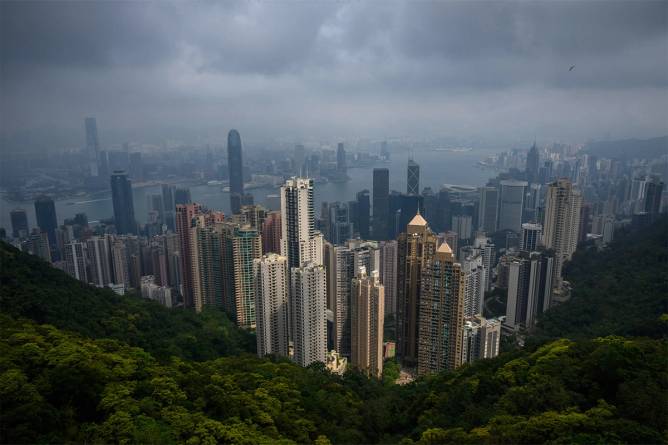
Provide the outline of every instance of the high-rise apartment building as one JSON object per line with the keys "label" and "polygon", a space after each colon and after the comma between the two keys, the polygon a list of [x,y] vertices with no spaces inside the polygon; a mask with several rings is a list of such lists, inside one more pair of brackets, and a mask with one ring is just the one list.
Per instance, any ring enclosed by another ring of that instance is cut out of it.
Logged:
{"label": "high-rise apartment building", "polygon": [[353,252],[346,246],[335,246],[328,244],[326,250],[324,262],[326,267],[327,293],[327,308],[332,311],[333,318],[332,333],[333,346],[336,351],[343,356],[350,357],[351,345],[351,314],[350,310],[351,298],[351,287],[354,276],[354,263]]}
{"label": "high-rise apartment building", "polygon": [[373,238],[377,240],[387,240],[388,236],[390,224],[389,195],[389,170],[386,168],[374,168],[373,173],[373,207],[372,224],[373,228],[372,233]]}
{"label": "high-rise apartment building", "polygon": [[536,251],[538,246],[542,244],[542,225],[535,223],[523,223],[522,226],[520,242],[520,250],[531,252]]}
{"label": "high-rise apartment building", "polygon": [[322,264],[323,236],[315,230],[315,224],[313,202],[313,180],[308,178],[292,178],[287,180],[285,184],[281,189],[281,255],[288,257],[289,267],[299,267],[308,262],[316,264]]}
{"label": "high-rise apartment building", "polygon": [[244,194],[243,173],[242,150],[241,139],[238,131],[233,129],[228,132],[228,160],[229,184],[229,190],[231,202],[231,210],[234,214],[239,213],[241,201],[240,199],[233,199],[236,197],[240,197]]}
{"label": "high-rise apartment building", "polygon": [[265,254],[272,253],[281,253],[281,211],[272,211],[267,213],[262,225],[262,235],[263,251]]}
{"label": "high-rise apartment building", "polygon": [[467,363],[471,363],[479,359],[492,358],[498,356],[501,336],[501,322],[496,319],[486,319],[480,315],[476,315],[471,317],[466,317],[464,321],[463,335],[462,364]]}
{"label": "high-rise apartment building", "polygon": [[407,195],[419,195],[420,183],[420,169],[419,165],[413,159],[409,159],[407,167]]}
{"label": "high-rise apartment building", "polygon": [[65,245],[64,256],[65,266],[68,274],[80,281],[87,283],[89,282],[88,278],[87,261],[87,246],[85,242],[73,242]]}
{"label": "high-rise apartment building", "polygon": [[322,265],[309,263],[302,266],[291,268],[291,296],[290,301],[293,345],[294,349],[293,360],[301,366],[307,366],[315,362],[325,363],[327,348],[326,303],[326,272]]}
{"label": "high-rise apartment building", "polygon": [[417,374],[422,375],[439,372],[445,370],[452,370],[460,366],[462,357],[462,342],[464,313],[464,288],[463,277],[460,264],[455,262],[453,252],[446,242],[439,246],[434,256],[426,261],[423,267],[419,305]]}
{"label": "high-rise apartment building", "polygon": [[193,258],[193,250],[194,242],[191,228],[197,224],[193,225],[193,219],[201,213],[201,206],[196,203],[192,204],[176,204],[175,222],[176,230],[179,240],[181,267],[181,274],[182,294],[185,307],[194,307],[194,280],[198,275],[195,274]]}
{"label": "high-rise apartment building", "polygon": [[398,354],[405,365],[412,366],[417,363],[418,353],[419,313],[421,305],[421,289],[422,275],[425,265],[434,257],[438,244],[438,238],[430,229],[426,221],[419,213],[407,224],[407,231],[399,235],[398,244],[397,275],[397,338]]}
{"label": "high-rise apartment building", "polygon": [[506,307],[506,314],[505,325],[514,330],[522,328],[529,328],[534,325],[537,315],[548,309],[551,304],[552,297],[554,257],[546,253],[534,252],[521,252],[520,255],[509,259],[508,264],[508,297]]}
{"label": "high-rise apartment building", "polygon": [[398,250],[398,244],[396,240],[380,241],[380,282],[384,285],[385,301],[385,315],[395,315],[397,311],[397,272]]}
{"label": "high-rise apartment building", "polygon": [[482,313],[484,298],[486,274],[483,264],[483,256],[474,252],[470,255],[465,256],[462,260],[461,267],[462,275],[464,286],[463,292],[464,304],[464,316],[470,317],[474,315]]}
{"label": "high-rise apartment building", "polygon": [[263,357],[268,354],[272,354],[280,356],[287,357],[289,348],[289,319],[288,294],[289,296],[287,257],[271,253],[253,261],[255,288],[255,303],[257,350],[258,356]]}
{"label": "high-rise apartment building", "polygon": [[111,246],[111,235],[105,235],[103,236],[96,236],[86,239],[88,259],[90,266],[90,282],[98,287],[104,287],[113,282]]}
{"label": "high-rise apartment building", "polygon": [[259,232],[255,229],[248,226],[243,226],[235,229],[232,241],[234,268],[234,294],[236,310],[235,310],[237,325],[246,328],[255,328],[256,321],[255,298],[255,286],[253,266],[253,262],[262,256],[262,244]]}
{"label": "high-rise apartment building", "polygon": [[118,234],[137,234],[137,224],[135,219],[133,198],[131,182],[125,172],[117,170],[111,175],[111,186],[113,207],[116,230]]}
{"label": "high-rise apartment building", "polygon": [[546,248],[554,250],[555,254],[555,261],[554,274],[552,283],[555,288],[561,288],[561,273],[564,262],[569,261],[576,250],[580,223],[580,214],[582,203],[582,197],[579,191],[574,188],[572,183],[566,179],[560,179],[548,185],[547,189],[543,240]]}
{"label": "high-rise apartment building", "polygon": [[362,266],[352,281],[351,304],[351,362],[352,366],[364,372],[377,378],[382,378],[383,362],[383,337],[385,308],[384,307],[384,288],[380,281],[378,271],[373,271],[367,276],[366,269]]}

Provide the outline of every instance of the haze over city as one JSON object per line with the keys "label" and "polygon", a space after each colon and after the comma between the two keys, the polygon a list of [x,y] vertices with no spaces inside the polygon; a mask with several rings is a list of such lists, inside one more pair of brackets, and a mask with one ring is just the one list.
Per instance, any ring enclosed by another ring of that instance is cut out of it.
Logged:
{"label": "haze over city", "polygon": [[668,110],[668,36],[666,2],[333,2],[57,2],[1,2],[0,35],[2,54],[2,131],[4,150],[70,148],[82,146],[82,118],[91,115],[98,117],[102,144],[119,144],[127,140],[153,144],[169,139],[195,143],[222,143],[229,128],[238,128],[249,143],[277,140],[380,138],[402,137],[421,138],[441,137],[504,146],[520,141],[569,142],[665,135]]}

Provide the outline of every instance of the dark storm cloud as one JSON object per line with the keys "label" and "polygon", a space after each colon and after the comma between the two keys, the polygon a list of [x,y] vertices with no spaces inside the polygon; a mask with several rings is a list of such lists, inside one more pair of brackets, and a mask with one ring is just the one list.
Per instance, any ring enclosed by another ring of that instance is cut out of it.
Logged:
{"label": "dark storm cloud", "polygon": [[614,129],[634,135],[666,133],[668,89],[668,2],[264,2],[0,2],[3,101],[1,106],[4,132],[40,126],[79,128],[81,115],[96,114],[101,125],[129,131],[144,127],[181,127],[196,130],[226,123],[269,136],[280,130],[294,134],[382,134],[389,131],[420,133],[465,132],[508,136],[516,133],[544,131],[551,137],[587,137]]}

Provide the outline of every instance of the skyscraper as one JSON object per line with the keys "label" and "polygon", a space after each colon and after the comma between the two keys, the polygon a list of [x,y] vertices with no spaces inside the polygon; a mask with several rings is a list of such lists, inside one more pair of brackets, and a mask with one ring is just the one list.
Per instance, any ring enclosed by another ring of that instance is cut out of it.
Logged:
{"label": "skyscraper", "polygon": [[236,309],[236,320],[238,326],[246,328],[254,328],[256,321],[255,298],[255,286],[253,266],[254,261],[262,256],[262,248],[260,236],[258,231],[247,225],[235,229],[232,242],[234,266],[234,294]]}
{"label": "skyscraper", "polygon": [[382,377],[383,363],[383,338],[385,307],[384,309],[384,288],[380,281],[378,271],[372,271],[371,275],[367,275],[365,267],[361,267],[352,282],[351,303],[351,362],[352,366],[364,372],[377,378]]}
{"label": "skyscraper", "polygon": [[650,220],[656,219],[659,214],[661,205],[661,198],[664,186],[664,183],[655,178],[653,178],[647,182],[645,186],[644,211],[650,215]]}
{"label": "skyscraper", "polygon": [[88,260],[90,267],[90,280],[96,287],[103,287],[113,282],[112,268],[111,245],[110,243],[111,235],[104,236],[95,236],[86,240],[87,248]]}
{"label": "skyscraper", "polygon": [[85,242],[73,242],[65,245],[64,258],[67,273],[68,273],[73,277],[85,283],[88,283],[87,264],[87,253],[86,249],[87,247]]}
{"label": "skyscraper", "polygon": [[346,152],[344,148],[344,143],[340,142],[337,147],[337,171],[340,175],[345,176],[347,172]]}
{"label": "skyscraper", "polygon": [[420,168],[418,164],[413,160],[409,159],[407,167],[407,195],[418,195],[420,186]]}
{"label": "skyscraper", "polygon": [[399,235],[398,244],[397,277],[397,342],[398,354],[405,365],[410,366],[417,364],[418,352],[418,328],[419,320],[418,315],[420,306],[422,273],[426,263],[432,259],[436,251],[438,243],[438,238],[430,229],[426,221],[419,213],[409,222],[406,232]]}
{"label": "skyscraper", "polygon": [[280,211],[272,211],[267,214],[262,226],[262,231],[263,253],[267,254],[270,253],[280,253],[281,249],[281,215]]}
{"label": "skyscraper", "polygon": [[420,295],[417,374],[421,375],[454,369],[460,366],[462,357],[463,314],[464,304],[463,292],[464,288],[463,277],[460,264],[456,263],[452,251],[447,243],[443,243],[438,249],[434,257],[426,261],[422,274],[422,287]]}
{"label": "skyscraper", "polygon": [[237,130],[229,130],[228,137],[228,163],[231,205],[232,213],[238,213],[240,209],[240,202],[231,198],[235,195],[240,196],[244,195],[243,173],[242,150],[241,138]]}
{"label": "skyscraper", "polygon": [[373,173],[373,213],[372,217],[373,227],[372,234],[374,239],[379,240],[384,240],[388,239],[389,227],[389,170],[386,168],[374,168]]}
{"label": "skyscraper", "polygon": [[14,209],[10,212],[10,216],[12,228],[12,237],[17,239],[20,238],[25,238],[28,236],[29,230],[27,215],[26,211],[23,209]]}
{"label": "skyscraper", "polygon": [[325,363],[326,357],[327,336],[326,317],[326,279],[324,266],[311,263],[298,267],[291,267],[291,293],[290,304],[291,308],[292,334],[294,345],[293,361],[302,366],[307,366],[315,362]]}
{"label": "skyscraper", "polygon": [[281,254],[288,258],[289,267],[299,267],[309,262],[316,264],[322,264],[322,248],[323,238],[321,234],[315,230],[315,223],[313,203],[313,180],[308,178],[292,178],[287,180],[281,191]]}
{"label": "skyscraper", "polygon": [[328,308],[332,311],[333,319],[333,324],[332,335],[334,349],[340,354],[349,357],[351,349],[351,314],[350,310],[351,298],[351,286],[354,275],[354,265],[353,252],[346,246],[334,246],[328,245],[328,247],[325,260],[328,286]]}
{"label": "skyscraper", "polygon": [[522,223],[522,229],[520,243],[520,249],[524,251],[532,252],[537,250],[537,246],[542,243],[542,225],[534,223]]}
{"label": "skyscraper", "polygon": [[528,182],[533,183],[538,180],[539,164],[539,153],[535,143],[531,147],[527,154],[526,165],[526,175]]}
{"label": "skyscraper", "polygon": [[284,357],[288,356],[289,327],[288,306],[288,262],[286,257],[271,253],[253,261],[254,269],[257,348],[258,356],[263,357],[268,354],[273,354]]}
{"label": "skyscraper", "polygon": [[496,187],[487,186],[480,188],[479,216],[478,219],[479,229],[490,235],[496,232],[497,227],[498,209],[498,191]]}
{"label": "skyscraper", "polygon": [[497,357],[499,351],[501,332],[501,323],[495,319],[486,319],[480,315],[470,317],[466,317],[464,323],[463,340],[462,363],[471,363],[480,359]]}
{"label": "skyscraper", "polygon": [[498,230],[511,230],[518,234],[521,231],[522,217],[524,205],[525,190],[528,184],[526,181],[508,180],[504,180],[500,182],[501,187],[500,196],[500,202],[498,226]]}
{"label": "skyscraper", "polygon": [[369,190],[363,190],[358,192],[356,196],[357,203],[356,222],[358,232],[361,239],[370,239],[370,205]]}
{"label": "skyscraper", "polygon": [[49,243],[53,250],[57,244],[56,234],[56,230],[58,226],[54,201],[50,197],[42,196],[36,199],[34,203],[37,222],[40,231],[45,232],[48,234]]}
{"label": "skyscraper", "polygon": [[195,203],[194,204],[176,205],[175,221],[176,223],[176,230],[179,240],[181,267],[181,283],[183,288],[182,293],[185,307],[194,307],[194,297],[193,288],[195,276],[193,272],[193,245],[194,241],[192,235],[191,227],[193,226],[193,218],[201,212],[201,208],[199,204]]}
{"label": "skyscraper", "polygon": [[397,265],[398,245],[396,240],[380,241],[380,278],[381,282],[384,286],[385,296],[385,315],[395,315],[397,310],[397,296],[396,292],[397,276]]}
{"label": "skyscraper", "polygon": [[521,252],[519,256],[510,259],[508,266],[508,298],[506,308],[506,317],[504,323],[507,327],[516,330],[522,327],[527,328],[532,327],[538,314],[542,313],[550,307],[552,297],[554,258],[546,253],[532,252]]}
{"label": "skyscraper", "polygon": [[561,273],[564,262],[570,260],[576,249],[578,237],[582,199],[580,192],[575,189],[570,181],[566,179],[559,179],[549,185],[547,192],[543,240],[546,248],[555,250],[555,261],[554,274],[552,282],[554,287],[561,288]]}
{"label": "skyscraper", "polygon": [[131,183],[127,175],[124,171],[114,171],[111,177],[111,187],[113,207],[116,230],[118,234],[137,234],[137,226],[134,214],[134,207]]}
{"label": "skyscraper", "polygon": [[89,171],[90,176],[96,177],[99,176],[99,145],[96,119],[93,117],[87,117],[85,120],[86,144],[86,151],[88,159]]}

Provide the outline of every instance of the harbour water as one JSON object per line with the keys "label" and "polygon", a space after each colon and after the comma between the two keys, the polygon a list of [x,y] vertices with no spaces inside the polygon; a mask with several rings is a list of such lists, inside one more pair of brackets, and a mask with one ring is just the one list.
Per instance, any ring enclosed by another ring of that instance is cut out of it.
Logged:
{"label": "harbour water", "polygon": [[[420,188],[431,187],[436,191],[444,184],[453,184],[475,186],[484,185],[489,177],[494,176],[492,172],[480,169],[475,163],[489,155],[489,151],[475,150],[464,152],[436,151],[415,152],[413,158],[420,166]],[[372,190],[372,168],[355,168],[349,165],[348,174],[350,180],[346,182],[319,184],[315,185],[315,214],[319,216],[320,202],[347,201],[355,199],[355,194],[364,189]],[[71,218],[77,213],[85,212],[91,222],[113,217],[111,196],[109,192],[95,197],[69,198],[55,201],[58,220],[61,225],[65,218]],[[221,185],[211,186],[204,184],[189,187],[193,201],[198,202],[211,209],[229,212],[229,194],[222,191]],[[374,167],[387,167],[390,171],[390,190],[406,192],[406,170],[408,155],[393,153],[392,161],[384,164],[378,164]],[[6,228],[9,234],[11,227],[9,212],[15,208],[24,208],[27,212],[30,227],[36,227],[36,222],[33,202],[11,202],[3,197],[0,201],[0,227]],[[146,222],[148,211],[147,201],[150,194],[160,194],[160,186],[152,186],[133,189],[136,220],[141,223]],[[256,203],[267,205],[267,195],[278,194],[278,189],[270,188],[259,188],[248,191],[253,194]]]}

